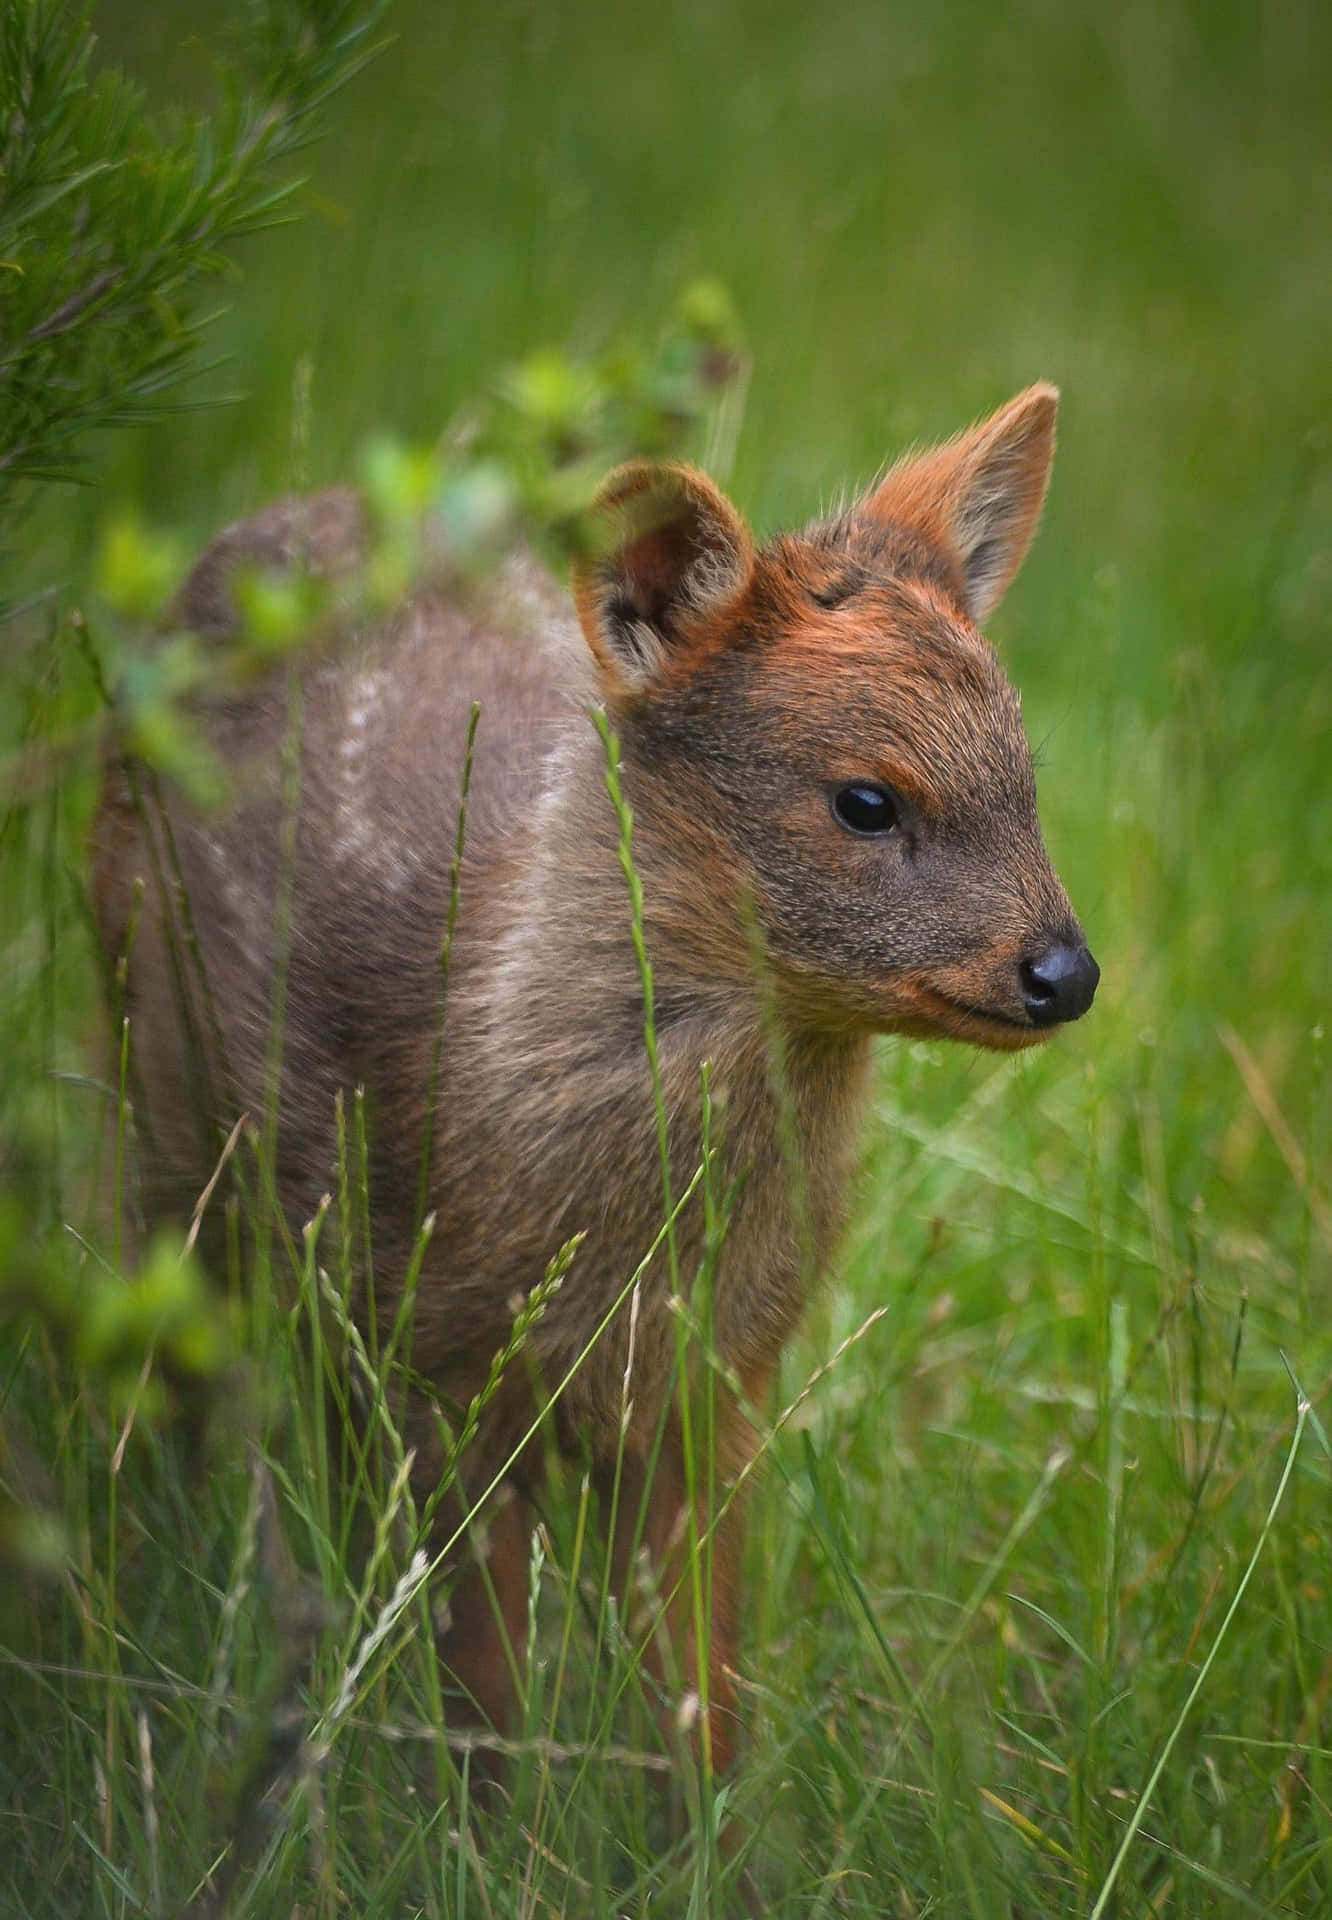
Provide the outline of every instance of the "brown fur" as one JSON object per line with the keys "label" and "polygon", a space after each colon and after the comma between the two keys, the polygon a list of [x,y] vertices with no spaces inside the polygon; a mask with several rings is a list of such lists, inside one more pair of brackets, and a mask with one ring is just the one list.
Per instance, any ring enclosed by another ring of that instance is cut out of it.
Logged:
{"label": "brown fur", "polygon": [[[1044,851],[1017,699],[976,625],[1018,566],[1039,512],[1052,446],[1055,392],[1036,386],[959,441],[903,462],[850,513],[756,549],[735,508],[691,469],[630,466],[606,482],[593,555],[574,570],[577,616],[529,562],[512,561],[480,603],[428,583],[378,631],[304,666],[277,1155],[277,1192],[294,1236],[335,1179],[334,1096],[364,1085],[372,1123],[372,1239],[380,1316],[391,1321],[413,1235],[462,747],[470,702],[482,705],[428,1185],[437,1222],[417,1291],[412,1363],[458,1403],[474,1395],[522,1297],[566,1237],[587,1237],[531,1340],[547,1388],[582,1354],[661,1225],[661,1184],[641,994],[602,751],[585,708],[604,701],[620,739],[652,965],[673,1193],[682,1193],[700,1160],[699,1067],[711,1061],[724,1180],[738,1180],[714,1291],[714,1339],[724,1365],[760,1395],[835,1240],[873,1033],[946,1034],[988,1047],[1019,1048],[1045,1037],[1024,1012],[1021,964],[1082,936]],[[109,770],[95,835],[94,900],[108,954],[123,952],[136,875],[146,887],[126,998],[149,1146],[142,1175],[152,1214],[188,1212],[238,1111],[263,1111],[283,837],[282,745],[289,723],[287,681],[277,677],[207,707],[206,725],[238,796],[225,818],[200,818],[174,793],[163,798],[215,1017],[204,1002],[160,824],[145,836],[125,764]],[[647,1269],[634,1320],[622,1310],[580,1364],[555,1416],[560,1445],[586,1449],[604,1479],[623,1444],[629,1517],[661,1422],[666,1423],[644,1540],[668,1595],[683,1563],[685,1481],[670,1383],[676,1336],[664,1253]],[[233,627],[228,578],[237,562],[330,571],[355,563],[364,536],[355,500],[338,492],[270,508],[215,540],[185,587],[174,617],[213,637]],[[475,1567],[455,1588],[445,1653],[475,1712],[503,1728],[513,1706],[503,1639]],[[709,1666],[713,1760],[733,1753],[738,1504],[717,1536]],[[522,1459],[490,1537],[489,1564],[509,1636],[521,1634],[532,1460]],[[532,1417],[530,1375],[519,1364],[462,1464],[471,1494],[501,1468]],[[838,786],[868,780],[892,789],[904,812],[886,839],[850,834],[831,811]],[[734,1478],[754,1445],[747,1422],[729,1399],[718,1411],[719,1474]],[[690,1281],[704,1252],[702,1208],[693,1204],[676,1229],[680,1273]],[[413,1420],[422,1488],[440,1470],[428,1420]],[[695,1670],[687,1621],[668,1612],[666,1636]],[[627,1519],[612,1555],[621,1583],[629,1581]]]}

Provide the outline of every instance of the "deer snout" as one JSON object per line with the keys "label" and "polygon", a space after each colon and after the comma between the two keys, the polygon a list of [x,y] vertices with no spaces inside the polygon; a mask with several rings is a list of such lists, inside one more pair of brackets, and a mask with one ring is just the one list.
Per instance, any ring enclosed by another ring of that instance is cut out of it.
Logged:
{"label": "deer snout", "polygon": [[1091,1006],[1100,977],[1100,969],[1084,942],[1055,943],[1036,958],[1021,962],[1020,975],[1027,1015],[1035,1027],[1050,1027],[1080,1018]]}

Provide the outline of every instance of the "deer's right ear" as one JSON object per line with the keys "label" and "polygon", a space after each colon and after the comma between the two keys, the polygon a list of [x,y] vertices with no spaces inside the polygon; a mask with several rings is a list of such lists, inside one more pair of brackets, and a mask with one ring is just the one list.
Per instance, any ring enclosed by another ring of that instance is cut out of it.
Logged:
{"label": "deer's right ear", "polygon": [[572,588],[577,612],[609,699],[630,699],[648,690],[685,643],[712,634],[748,587],[755,564],[750,532],[734,507],[705,475],[689,467],[638,462],[619,467],[603,483],[588,517],[588,551],[574,562]]}

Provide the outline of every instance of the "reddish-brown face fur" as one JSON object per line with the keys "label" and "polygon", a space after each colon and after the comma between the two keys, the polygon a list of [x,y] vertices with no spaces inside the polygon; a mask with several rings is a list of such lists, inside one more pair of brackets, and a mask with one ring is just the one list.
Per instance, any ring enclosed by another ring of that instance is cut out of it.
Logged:
{"label": "reddish-brown face fur", "polygon": [[[1058,941],[1081,941],[1072,912],[1045,853],[1036,816],[1034,779],[1018,701],[991,648],[936,579],[897,572],[903,544],[879,525],[850,517],[776,540],[760,553],[743,598],[728,611],[724,645],[712,626],[699,647],[686,627],[670,671],[648,700],[630,702],[618,718],[628,760],[659,790],[674,819],[687,813],[691,836],[707,830],[707,889],[730,899],[717,916],[732,928],[734,907],[749,898],[778,984],[793,1012],[810,1025],[949,1035],[998,1048],[1021,1048],[1045,1037],[1025,1019],[1017,967]],[[900,801],[900,828],[882,840],[851,834],[835,817],[831,800],[838,789],[857,780],[881,784]]]}

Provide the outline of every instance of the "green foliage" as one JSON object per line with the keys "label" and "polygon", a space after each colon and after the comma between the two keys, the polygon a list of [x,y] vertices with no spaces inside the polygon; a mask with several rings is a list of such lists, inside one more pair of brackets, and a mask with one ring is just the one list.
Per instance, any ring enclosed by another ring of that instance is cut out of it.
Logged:
{"label": "green foliage", "polygon": [[12,515],[28,482],[70,476],[83,468],[81,438],[89,429],[147,420],[169,403],[198,360],[199,336],[211,316],[202,305],[208,284],[231,271],[235,244],[288,217],[294,186],[288,163],[316,132],[318,110],[369,58],[368,36],[382,11],[382,0],[255,0],[234,57],[219,70],[223,101],[212,115],[151,114],[141,91],[115,69],[94,67],[89,0],[13,0],[0,27],[0,514]]}
{"label": "green foliage", "polygon": [[150,1370],[158,1361],[179,1378],[214,1379],[232,1357],[232,1344],[217,1297],[179,1236],[164,1232],[155,1237],[128,1277],[97,1258],[75,1262],[61,1257],[61,1249],[31,1245],[28,1227],[12,1205],[0,1223],[0,1319],[38,1320],[54,1337],[71,1364],[87,1371],[92,1390],[111,1412],[121,1412],[131,1396],[139,1400],[152,1388],[147,1413],[164,1404],[161,1383]]}
{"label": "green foliage", "polygon": [[123,618],[143,625],[157,619],[183,576],[187,557],[178,536],[146,528],[138,514],[128,508],[117,513],[106,525],[94,575],[94,584],[98,595]]}

